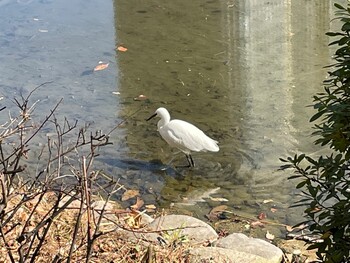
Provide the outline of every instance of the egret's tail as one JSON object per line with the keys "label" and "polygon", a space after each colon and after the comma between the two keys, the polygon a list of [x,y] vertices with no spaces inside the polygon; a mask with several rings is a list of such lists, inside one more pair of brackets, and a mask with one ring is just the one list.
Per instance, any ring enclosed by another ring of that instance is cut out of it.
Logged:
{"label": "egret's tail", "polygon": [[219,150],[218,141],[212,139],[206,143],[206,145],[205,149],[208,151],[214,152],[218,152]]}

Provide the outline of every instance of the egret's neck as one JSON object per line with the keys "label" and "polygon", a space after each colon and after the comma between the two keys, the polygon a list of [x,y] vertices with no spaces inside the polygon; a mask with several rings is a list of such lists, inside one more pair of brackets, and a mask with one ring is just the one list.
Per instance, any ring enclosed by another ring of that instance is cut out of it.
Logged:
{"label": "egret's neck", "polygon": [[168,114],[164,114],[158,122],[157,126],[158,128],[158,130],[162,127],[170,122],[170,115]]}

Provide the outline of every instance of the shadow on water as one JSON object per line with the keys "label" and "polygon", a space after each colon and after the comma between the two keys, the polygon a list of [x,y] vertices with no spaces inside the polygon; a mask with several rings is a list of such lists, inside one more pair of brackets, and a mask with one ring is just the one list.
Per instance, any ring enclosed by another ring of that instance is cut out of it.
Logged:
{"label": "shadow on water", "polygon": [[147,171],[156,172],[166,170],[170,170],[175,171],[171,166],[167,166],[158,160],[150,161],[131,159],[105,158],[99,158],[100,161],[109,165],[117,167],[120,169],[125,170]]}

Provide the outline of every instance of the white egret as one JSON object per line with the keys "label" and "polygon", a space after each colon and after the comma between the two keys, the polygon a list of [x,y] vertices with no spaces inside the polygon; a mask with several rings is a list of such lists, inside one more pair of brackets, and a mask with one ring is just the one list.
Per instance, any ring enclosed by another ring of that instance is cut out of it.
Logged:
{"label": "white egret", "polygon": [[204,151],[218,152],[219,148],[217,144],[218,142],[205,135],[204,132],[192,124],[185,121],[175,119],[171,120],[169,112],[164,108],[160,106],[152,116],[147,119],[147,121],[151,119],[156,116],[160,118],[157,125],[158,131],[163,139],[171,146],[177,148],[185,154],[189,164],[188,167],[194,167],[195,165],[191,155],[191,151],[196,152]]}

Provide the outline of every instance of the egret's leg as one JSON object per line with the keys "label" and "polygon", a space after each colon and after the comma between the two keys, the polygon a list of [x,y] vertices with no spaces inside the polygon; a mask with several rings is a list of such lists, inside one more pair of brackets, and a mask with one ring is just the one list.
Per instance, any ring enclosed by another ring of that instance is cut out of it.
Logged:
{"label": "egret's leg", "polygon": [[187,167],[194,167],[195,165],[194,161],[193,160],[191,155],[189,154],[187,155],[186,153],[187,162],[188,160],[189,166]]}
{"label": "egret's leg", "polygon": [[166,166],[170,166],[173,162],[176,157],[175,155],[174,158],[173,156],[169,162],[167,162]]}
{"label": "egret's leg", "polygon": [[194,167],[194,163],[192,158],[191,155],[184,154],[186,155],[187,162],[188,160],[188,165],[174,166],[177,168],[189,168]]}
{"label": "egret's leg", "polygon": [[191,161],[192,167],[196,167],[195,166],[194,160],[193,160],[191,155],[189,155]]}

